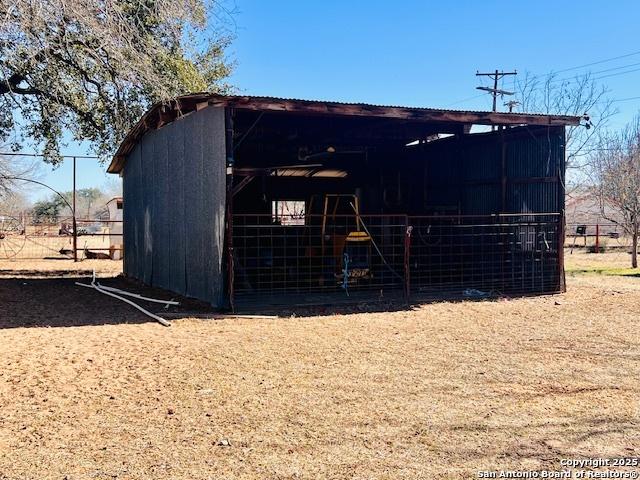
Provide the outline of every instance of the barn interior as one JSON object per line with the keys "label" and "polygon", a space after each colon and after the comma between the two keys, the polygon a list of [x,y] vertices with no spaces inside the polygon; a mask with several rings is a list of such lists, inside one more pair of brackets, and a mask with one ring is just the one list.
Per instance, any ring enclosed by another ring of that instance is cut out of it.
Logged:
{"label": "barn interior", "polygon": [[410,289],[440,297],[447,292],[483,295],[498,291],[549,291],[559,288],[558,244],[563,150],[564,127],[552,126],[487,126],[479,133],[471,133],[471,124],[458,121],[432,121],[360,115],[335,115],[235,109],[233,115],[233,181],[232,185],[234,292],[240,299],[258,295],[263,304],[265,295],[288,302],[293,293],[336,292],[344,298],[365,290],[382,296]]}
{"label": "barn interior", "polygon": [[[271,214],[276,202],[304,202],[307,214],[323,214],[325,194],[352,195],[358,198],[361,214],[414,214],[437,213],[438,205],[425,206],[423,198],[417,198],[424,193],[420,162],[410,161],[411,154],[419,148],[419,144],[436,140],[439,135],[464,134],[465,125],[435,124],[395,119],[353,116],[306,115],[285,113],[236,110],[234,129],[236,133],[234,148],[234,175],[246,181],[235,182],[237,189],[233,200],[235,213],[260,213]],[[342,214],[354,213],[348,205],[338,207]],[[458,213],[458,206],[448,205],[449,213]]]}

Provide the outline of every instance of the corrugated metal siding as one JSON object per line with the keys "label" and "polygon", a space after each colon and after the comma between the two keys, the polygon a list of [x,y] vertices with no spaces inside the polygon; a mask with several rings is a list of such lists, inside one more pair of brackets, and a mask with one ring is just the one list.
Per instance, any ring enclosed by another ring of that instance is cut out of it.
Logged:
{"label": "corrugated metal siding", "polygon": [[461,190],[461,210],[463,215],[482,215],[498,213],[501,209],[501,194],[500,187],[494,184],[487,185],[466,185]]}
{"label": "corrugated metal siding", "polygon": [[507,176],[512,177],[533,177],[556,176],[558,167],[563,160],[564,138],[562,128],[539,129],[532,129],[528,127],[524,127],[529,135],[522,135],[508,142],[507,159]]}
{"label": "corrugated metal siding", "polygon": [[[563,199],[557,180],[564,176],[564,127],[539,128],[521,127],[493,134],[470,135],[460,140],[453,139],[428,145],[422,150],[417,150],[413,155],[425,161],[425,206],[459,206],[461,214],[476,215],[503,213],[557,213],[561,211]],[[504,209],[502,203],[502,133],[505,141],[505,172],[507,179]]]}
{"label": "corrugated metal siding", "polygon": [[[541,216],[534,222],[531,216],[472,218],[460,222],[488,222],[486,227],[479,226],[469,227],[473,235],[459,235],[451,233],[453,245],[439,244],[433,259],[429,259],[429,248],[417,241],[412,247],[414,254],[425,259],[417,270],[430,272],[431,283],[438,284],[438,268],[444,268],[441,274],[450,279],[453,275],[461,288],[475,285],[479,287],[495,281],[505,291],[556,291],[560,289],[562,271],[559,261],[558,243],[561,236],[562,218],[564,195],[561,181],[564,177],[564,129],[560,127],[541,128],[521,127],[493,133],[464,136],[460,139],[452,138],[426,145],[412,153],[411,162],[424,162],[425,174],[424,198],[427,211],[437,211],[441,207],[458,207],[461,215],[490,215],[502,213],[552,213],[557,215]],[[420,222],[433,225],[436,220],[432,219],[413,219],[418,237],[423,230]],[[497,229],[490,225],[501,220],[514,223]],[[503,205],[503,150],[506,180]]]}
{"label": "corrugated metal siding", "polygon": [[427,209],[446,206],[459,207],[459,190],[458,186],[460,175],[460,161],[458,145],[447,141],[448,145],[442,144],[428,145],[412,153],[416,157],[410,161],[423,161],[425,170],[424,179],[424,203],[422,207]]}
{"label": "corrugated metal siding", "polygon": [[557,183],[549,183],[539,182],[537,183],[520,183],[508,184],[507,189],[507,213],[559,213],[559,204],[558,200],[559,193]]}
{"label": "corrugated metal siding", "polygon": [[476,140],[472,137],[464,140],[461,150],[460,177],[463,181],[495,180],[501,176],[501,144],[498,138],[484,138]]}
{"label": "corrugated metal siding", "polygon": [[521,183],[509,182],[507,189],[507,212],[512,213],[524,213],[528,212],[547,213],[557,213],[562,210],[564,199],[557,181],[564,176],[564,134],[563,129],[554,128],[546,129],[532,129],[525,127],[528,135],[520,137],[509,142],[507,146],[507,158],[506,167],[508,179],[546,178],[534,183]]}
{"label": "corrugated metal siding", "polygon": [[153,141],[158,131],[152,131],[140,141],[141,151],[140,155],[141,161],[141,181],[140,185],[141,201],[139,205],[141,209],[141,217],[139,221],[141,228],[141,236],[138,240],[141,246],[141,253],[142,267],[139,278],[145,283],[151,285],[152,283],[152,270],[153,234],[151,227],[153,204],[154,174],[154,154]]}
{"label": "corrugated metal siding", "polygon": [[169,204],[168,208],[173,209],[175,214],[167,216],[169,232],[177,232],[170,236],[169,248],[172,253],[170,257],[172,277],[172,284],[176,292],[186,292],[186,235],[187,229],[184,221],[185,211],[185,180],[184,155],[185,149],[184,142],[185,134],[183,128],[168,130],[168,169],[172,172],[171,179],[174,183],[175,196]]}
{"label": "corrugated metal siding", "polygon": [[209,107],[145,135],[127,159],[124,172],[125,274],[150,285],[168,289],[187,296],[207,301],[216,306],[222,306],[223,296],[222,252],[224,237],[225,168],[224,108]]}

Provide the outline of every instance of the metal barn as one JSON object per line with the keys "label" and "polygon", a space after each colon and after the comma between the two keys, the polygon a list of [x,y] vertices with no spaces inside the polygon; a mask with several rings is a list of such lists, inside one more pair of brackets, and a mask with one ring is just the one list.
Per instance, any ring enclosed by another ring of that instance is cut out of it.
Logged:
{"label": "metal barn", "polygon": [[[460,111],[257,97],[192,94],[151,108],[125,138],[107,170],[124,178],[124,274],[142,282],[202,300],[224,309],[255,305],[367,301],[400,297],[407,299],[546,293],[564,291],[563,259],[565,126],[579,124],[580,117],[514,113]],[[473,125],[487,126],[482,133],[470,133]]]}

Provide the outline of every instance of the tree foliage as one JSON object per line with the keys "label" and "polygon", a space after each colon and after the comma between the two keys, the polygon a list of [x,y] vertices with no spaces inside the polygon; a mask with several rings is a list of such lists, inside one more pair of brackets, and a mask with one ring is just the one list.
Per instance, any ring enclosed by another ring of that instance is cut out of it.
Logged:
{"label": "tree foliage", "polygon": [[66,205],[64,201],[59,197],[55,196],[48,200],[43,200],[36,202],[33,206],[32,211],[34,219],[37,223],[50,223],[57,222],[62,210]]}
{"label": "tree foliage", "polygon": [[[55,222],[62,216],[72,216],[71,206],[73,194],[70,190],[59,194],[51,194],[48,199],[39,201],[34,204],[32,209],[32,213],[37,222]],[[104,209],[104,206],[110,198],[109,194],[102,191],[100,188],[84,188],[76,190],[76,218],[89,219],[97,213]]]}
{"label": "tree foliage", "polygon": [[0,0],[0,137],[0,141],[10,139],[17,148],[28,138],[42,145],[47,162],[57,163],[64,132],[69,130],[75,140],[88,140],[98,154],[111,154],[131,126],[151,104],[194,91],[225,91],[229,87],[223,82],[232,68],[224,53],[230,39],[226,25],[228,12],[217,0]]}

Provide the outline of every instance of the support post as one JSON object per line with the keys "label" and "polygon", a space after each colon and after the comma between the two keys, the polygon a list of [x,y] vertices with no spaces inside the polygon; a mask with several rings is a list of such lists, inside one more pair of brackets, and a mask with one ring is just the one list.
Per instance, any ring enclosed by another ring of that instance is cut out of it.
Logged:
{"label": "support post", "polygon": [[[565,211],[564,206],[561,210],[561,214],[558,223],[558,265],[560,277],[559,288],[558,290],[562,293],[566,293],[566,281],[564,263],[564,247],[566,232],[566,226]],[[570,252],[573,253],[573,247]]]}
{"label": "support post", "polygon": [[501,244],[500,253],[501,272],[502,284],[502,290],[505,292],[506,288],[505,267],[507,255],[507,242],[503,234],[504,228],[502,225],[503,220],[501,218],[500,214],[507,214],[507,154],[506,131],[503,127],[500,131],[501,151],[501,208],[499,214],[495,217],[496,221],[500,223],[500,232],[501,234],[498,243]]}
{"label": "support post", "polygon": [[234,138],[233,113],[231,108],[227,107],[225,110],[225,136],[226,158],[226,211],[225,232],[227,251],[227,291],[229,302],[229,306],[232,313],[235,313],[234,284],[234,262],[233,239],[233,202],[234,160]]}
{"label": "support post", "polygon": [[410,303],[410,290],[411,286],[410,281],[410,255],[412,226],[408,225],[408,217],[407,222],[404,241],[404,265],[405,287],[405,298],[408,307]]}
{"label": "support post", "polygon": [[73,239],[73,252],[74,262],[78,262],[77,245],[77,231],[76,208],[76,158],[74,155],[73,160],[73,181],[72,204],[72,217]]}
{"label": "support post", "polygon": [[[564,263],[564,249],[566,237],[566,219],[565,196],[565,191],[564,182],[566,170],[566,161],[564,155],[564,151],[566,147],[566,133],[563,128],[563,136],[562,140],[563,150],[563,156],[559,161],[557,172],[557,198],[558,208],[560,215],[557,226],[558,230],[557,246],[558,254],[558,265],[559,281],[558,290],[564,294],[566,291],[566,279]],[[573,246],[570,252],[573,253]],[[575,245],[575,236],[574,243]]]}
{"label": "support post", "polygon": [[506,134],[504,129],[501,129],[500,133],[501,149],[501,213],[507,213],[507,144],[505,138]]}
{"label": "support post", "polygon": [[600,248],[599,227],[599,223],[596,223],[596,230],[595,249],[595,254],[600,253]]}

